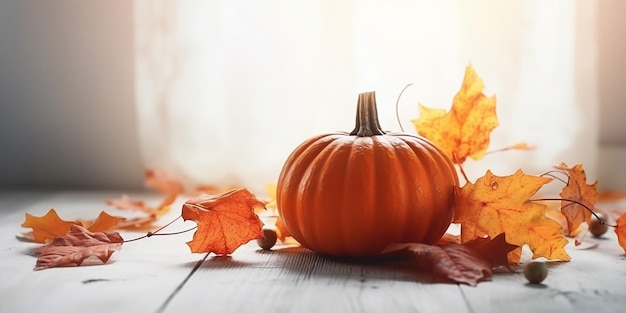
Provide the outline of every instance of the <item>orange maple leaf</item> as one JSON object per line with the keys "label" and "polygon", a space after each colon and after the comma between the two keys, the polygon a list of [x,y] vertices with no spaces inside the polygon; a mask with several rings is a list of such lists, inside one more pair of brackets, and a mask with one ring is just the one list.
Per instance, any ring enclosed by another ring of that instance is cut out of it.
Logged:
{"label": "orange maple leaf", "polygon": [[156,215],[157,217],[164,215],[168,213],[170,209],[170,205],[174,202],[177,197],[177,194],[169,194],[162,200],[160,204],[155,207],[150,206],[143,201],[134,199],[125,194],[122,194],[121,198],[109,199],[105,202],[108,204],[122,210],[138,211]]}
{"label": "orange maple leaf", "polygon": [[618,240],[619,245],[622,247],[625,252],[626,252],[626,213],[623,213],[616,221],[615,233],[616,233]]}
{"label": "orange maple leaf", "polygon": [[48,245],[40,247],[35,250],[39,255],[36,265],[35,270],[39,270],[53,267],[81,265],[87,258],[94,256],[98,258],[102,263],[106,263],[114,251],[120,251],[123,241],[122,237],[117,232],[91,232],[81,226],[75,225],[71,225],[70,231],[63,236],[57,237]]}
{"label": "orange maple leaf", "polygon": [[597,181],[589,186],[586,182],[586,175],[581,163],[570,168],[564,163],[560,163],[556,168],[567,173],[569,177],[566,185],[562,190],[560,194],[561,198],[571,200],[577,201],[588,207],[586,208],[579,204],[568,201],[561,201],[561,211],[567,220],[569,236],[575,236],[578,228],[583,221],[589,223],[592,215],[588,209],[593,209],[598,198],[597,185]]}
{"label": "orange maple leaf", "polygon": [[184,189],[183,185],[178,178],[168,172],[163,170],[151,169],[144,169],[144,177],[146,186],[150,187],[160,193],[167,194],[178,194],[183,193]]}
{"label": "orange maple leaf", "polygon": [[[514,175],[502,177],[496,176],[489,171],[474,184],[468,183],[457,191],[456,208],[454,222],[461,224],[461,239],[464,243],[476,238],[487,236],[493,238],[502,233],[506,233],[506,242],[520,247],[527,243],[533,253],[533,257],[545,257],[552,260],[568,261],[570,259],[563,247],[569,242],[562,234],[560,225],[545,216],[545,205],[530,201],[531,197],[544,185],[553,180],[550,178],[528,175],[519,170]],[[510,263],[519,263],[521,247],[508,255]]]}
{"label": "orange maple leaf", "polygon": [[101,211],[97,218],[93,221],[89,220],[78,220],[79,223],[88,230],[92,232],[104,232],[113,230],[119,227],[119,224],[127,220],[123,217],[113,216],[104,211]]}
{"label": "orange maple leaf", "polygon": [[197,222],[198,228],[191,241],[187,243],[193,253],[212,252],[219,255],[231,254],[240,246],[252,240],[263,237],[262,228],[263,224],[253,209],[265,205],[246,189],[242,188],[230,191],[220,195],[203,195],[190,199],[182,205],[182,216],[184,220],[192,220]]}
{"label": "orange maple leaf", "polygon": [[54,209],[50,209],[46,214],[40,217],[34,216],[28,213],[25,214],[25,220],[20,226],[27,228],[32,228],[32,232],[26,236],[34,242],[43,243],[49,243],[56,237],[63,236],[71,229],[72,225],[77,225],[78,222],[67,221],[60,218],[56,211]]}
{"label": "orange maple leaf", "polygon": [[443,109],[428,108],[419,103],[419,118],[412,121],[418,133],[431,141],[442,150],[456,163],[461,164],[469,157],[476,160],[483,157],[490,143],[490,132],[499,125],[495,111],[496,101],[495,96],[487,97],[483,94],[484,85],[482,80],[477,74],[472,66],[468,65],[466,69],[464,78],[461,88],[454,98],[450,111],[446,113]]}

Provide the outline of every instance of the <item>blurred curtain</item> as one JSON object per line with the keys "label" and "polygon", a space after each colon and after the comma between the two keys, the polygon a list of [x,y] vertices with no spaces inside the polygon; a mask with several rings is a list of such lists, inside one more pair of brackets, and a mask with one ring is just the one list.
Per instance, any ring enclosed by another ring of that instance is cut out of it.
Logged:
{"label": "blurred curtain", "polygon": [[400,116],[406,132],[416,133],[409,121],[418,116],[417,104],[448,109],[460,86],[466,65],[471,63],[485,82],[487,95],[497,95],[500,125],[492,134],[492,150],[522,141],[537,146],[534,151],[497,153],[477,162],[467,162],[465,168],[472,180],[491,168],[497,175],[509,175],[519,168],[531,173],[543,173],[562,160],[570,164],[583,163],[591,179],[595,176],[597,148],[597,99],[595,61],[595,1],[543,0],[504,1],[492,0],[439,1],[335,1],[329,0],[307,1],[268,0],[264,1],[135,0],[136,60],[136,94],[143,159],[146,166],[166,169],[193,183],[246,186],[257,192],[276,180],[285,158],[303,140],[318,133],[352,129],[358,92],[376,90],[382,127],[389,130],[399,130],[394,111],[396,96],[408,82],[416,85],[405,93],[400,103]]}

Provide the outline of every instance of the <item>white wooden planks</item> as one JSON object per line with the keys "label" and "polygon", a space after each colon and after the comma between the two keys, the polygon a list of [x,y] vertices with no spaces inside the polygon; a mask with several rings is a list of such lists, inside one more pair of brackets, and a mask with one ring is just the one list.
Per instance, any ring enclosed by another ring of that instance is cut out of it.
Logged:
{"label": "white wooden planks", "polygon": [[[124,244],[122,251],[115,253],[108,265],[33,271],[35,260],[28,250],[37,245],[17,241],[14,236],[20,232],[25,211],[39,216],[54,206],[64,218],[95,217],[102,208],[112,213],[119,213],[103,204],[107,198],[119,196],[116,192],[74,192],[38,193],[2,193],[0,199],[0,312],[160,312],[211,311],[220,312],[519,312],[623,312],[626,307],[626,258],[612,231],[602,239],[588,239],[587,243],[598,244],[595,248],[583,250],[567,246],[573,262],[550,265],[550,274],[542,286],[527,285],[520,268],[515,274],[496,274],[492,282],[480,283],[477,287],[421,283],[423,277],[413,272],[403,264],[354,263],[323,257],[301,248],[284,247],[277,251],[263,251],[253,242],[238,249],[232,256],[220,257],[210,255],[185,282],[187,276],[205,255],[191,254],[185,242],[190,240],[192,233],[175,236],[155,236],[145,240]],[[172,213],[162,219],[163,223],[178,216],[182,199],[173,205]],[[194,223],[178,221],[168,231],[188,229]],[[142,199],[158,202],[159,196],[141,195]],[[122,233],[128,239],[143,235],[139,233]],[[171,301],[165,302],[172,295]]]}

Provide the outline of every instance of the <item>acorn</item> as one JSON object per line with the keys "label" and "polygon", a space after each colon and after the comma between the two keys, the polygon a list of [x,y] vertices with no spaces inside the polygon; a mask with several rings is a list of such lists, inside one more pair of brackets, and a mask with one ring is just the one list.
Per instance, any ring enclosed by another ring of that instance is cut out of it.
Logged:
{"label": "acorn", "polygon": [[275,230],[270,228],[263,228],[262,230],[264,237],[262,238],[258,238],[257,241],[258,246],[265,250],[270,250],[275,244],[277,240],[277,235]]}
{"label": "acorn", "polygon": [[527,264],[524,269],[524,274],[529,283],[534,284],[539,284],[547,277],[548,271],[547,263],[543,262],[534,261]]}
{"label": "acorn", "polygon": [[596,213],[597,217],[593,217],[593,215],[588,225],[589,232],[595,237],[600,237],[605,234],[608,230],[608,225],[605,223],[607,222],[606,215],[602,213]]}

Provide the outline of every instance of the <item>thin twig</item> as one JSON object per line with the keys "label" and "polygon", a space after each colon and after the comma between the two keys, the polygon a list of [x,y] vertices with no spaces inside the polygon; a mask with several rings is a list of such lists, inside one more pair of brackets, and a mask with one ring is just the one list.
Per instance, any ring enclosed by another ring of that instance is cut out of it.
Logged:
{"label": "thin twig", "polygon": [[537,199],[530,199],[530,201],[564,201],[569,202],[572,204],[576,204],[580,205],[590,212],[600,223],[606,225],[610,227],[617,228],[617,225],[615,225],[609,224],[590,208],[586,205],[576,200],[561,198],[541,198]]}
{"label": "thin twig", "polygon": [[[182,217],[182,216],[183,215],[179,216],[175,219],[171,221],[165,225],[158,229],[153,232],[148,232],[147,234],[140,237],[128,240],[125,240],[124,243],[135,241],[146,238],[151,237],[155,235],[159,232],[165,228],[169,226],[175,222]],[[182,232],[184,232],[189,231],[195,229],[193,228],[185,231]],[[173,233],[171,234],[175,234],[177,233]]]}
{"label": "thin twig", "polygon": [[399,113],[399,102],[402,95],[407,88],[413,85],[412,83],[409,83],[402,89],[397,99],[395,108],[397,121],[399,125],[401,131],[404,132],[404,129],[400,120]]}
{"label": "thin twig", "polygon": [[453,162],[458,165],[459,168],[462,175],[466,182],[467,183],[469,183],[469,180],[465,172],[461,163],[459,162],[457,156],[456,158],[456,154],[453,154]]}
{"label": "thin twig", "polygon": [[[562,171],[554,170],[552,170],[539,175],[541,177],[548,176],[558,180],[567,185],[569,180],[569,175],[566,173]],[[568,182],[563,179],[553,174],[554,173],[558,173],[564,175],[568,178]]]}

